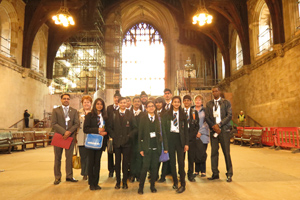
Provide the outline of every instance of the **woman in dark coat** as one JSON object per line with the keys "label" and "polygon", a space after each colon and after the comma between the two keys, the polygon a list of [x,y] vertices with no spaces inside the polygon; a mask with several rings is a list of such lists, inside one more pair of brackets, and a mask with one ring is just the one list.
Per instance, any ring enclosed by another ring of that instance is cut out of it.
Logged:
{"label": "woman in dark coat", "polygon": [[103,136],[103,141],[102,148],[98,150],[90,149],[87,148],[88,160],[88,181],[90,186],[90,190],[100,190],[101,188],[98,184],[99,180],[100,166],[100,162],[102,154],[106,147],[107,141],[107,133],[105,130],[105,121],[107,121],[107,118],[104,101],[100,98],[99,98],[97,99],[96,99],[93,105],[92,111],[88,114],[86,115],[84,123],[84,128],[83,130],[85,134],[99,134]]}

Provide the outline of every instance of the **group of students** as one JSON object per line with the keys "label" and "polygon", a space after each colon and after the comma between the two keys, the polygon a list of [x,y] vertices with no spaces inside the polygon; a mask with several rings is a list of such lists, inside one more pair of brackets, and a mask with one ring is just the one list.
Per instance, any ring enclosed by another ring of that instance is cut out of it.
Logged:
{"label": "group of students", "polygon": [[[182,102],[179,96],[172,97],[171,89],[164,89],[164,96],[149,101],[146,93],[142,92],[140,96],[134,96],[131,106],[131,99],[127,97],[122,97],[117,90],[114,96],[114,104],[109,106],[105,110],[105,104],[102,99],[96,99],[90,113],[82,114],[88,99],[83,98],[83,108],[80,112],[81,122],[84,117],[83,129],[83,133],[87,134],[92,133],[98,133],[104,136],[104,142],[101,150],[94,150],[88,149],[88,162],[89,170],[85,169],[85,165],[82,167],[84,180],[88,174],[90,189],[92,190],[99,189],[98,183],[99,179],[100,161],[102,153],[105,150],[107,141],[109,137],[113,139],[113,144],[115,160],[113,158],[113,154],[108,153],[108,162],[109,176],[112,177],[115,170],[116,176],[116,183],[115,188],[120,190],[121,184],[121,159],[123,176],[122,185],[123,190],[128,188],[127,180],[134,181],[135,179],[139,181],[139,186],[138,193],[142,195],[147,172],[150,171],[151,180],[150,188],[151,192],[156,192],[155,181],[164,182],[168,171],[171,171],[173,179],[173,187],[179,193],[185,192],[185,175],[184,164],[185,152],[188,152],[188,180],[195,182],[194,163],[196,167],[196,173],[200,173],[202,177],[206,176],[206,151],[209,140],[209,133],[208,126],[205,122],[205,113],[202,103],[204,98],[200,95],[195,96],[195,107],[192,107],[192,100],[190,95],[184,96],[183,101],[184,108],[181,107]],[[169,161],[163,163],[161,177],[158,181],[158,171],[160,166],[159,157],[163,154],[169,154]],[[177,156],[181,186],[178,188],[178,183],[176,165],[176,154]],[[80,153],[82,154],[83,142],[79,142]],[[105,128],[99,128],[99,124],[105,123]],[[78,138],[82,135],[79,133]]]}
{"label": "group of students", "polygon": [[[135,96],[132,101],[132,106],[130,98],[122,97],[118,91],[114,95],[114,103],[106,108],[105,103],[101,98],[97,98],[92,105],[92,100],[90,96],[84,96],[82,99],[83,108],[79,111],[80,126],[77,132],[77,143],[79,147],[81,159],[81,174],[84,180],[88,180],[90,190],[98,190],[102,188],[98,185],[99,179],[101,155],[106,149],[108,140],[113,140],[113,153],[108,153],[108,163],[109,177],[113,177],[114,171],[116,175],[116,182],[115,189],[128,189],[128,178],[130,182],[139,181],[139,185],[138,194],[143,194],[144,186],[148,171],[150,173],[150,190],[154,193],[158,191],[155,187],[155,181],[164,182],[167,174],[171,173],[173,180],[173,188],[177,193],[181,193],[185,191],[186,184],[185,179],[185,153],[188,152],[188,171],[187,175],[189,181],[194,182],[198,173],[202,177],[206,177],[206,153],[207,145],[212,138],[210,134],[209,127],[214,132],[220,134],[222,130],[215,127],[216,123],[215,121],[218,116],[213,115],[214,121],[212,125],[206,123],[206,113],[210,114],[203,106],[203,97],[197,94],[194,99],[194,106],[192,106],[192,99],[190,95],[183,96],[183,103],[179,96],[172,97],[172,93],[170,89],[164,89],[164,97],[160,97],[150,100],[145,92],[142,92],[140,96]],[[87,134],[96,134],[104,136],[103,144],[101,150],[96,150],[85,148],[84,143]],[[212,162],[213,175],[209,180],[219,179],[217,166]],[[162,161],[161,176],[159,180],[160,157],[167,154],[170,159]],[[227,166],[227,160],[225,155],[227,169],[230,183],[232,174],[232,166]],[[180,188],[178,184],[177,172],[179,173],[180,179]],[[122,173],[123,175],[121,183],[121,161],[122,163]],[[223,143],[217,139],[217,143],[221,143],[224,152]],[[176,168],[176,160],[177,158],[178,170]],[[223,126],[220,121],[219,126]]]}

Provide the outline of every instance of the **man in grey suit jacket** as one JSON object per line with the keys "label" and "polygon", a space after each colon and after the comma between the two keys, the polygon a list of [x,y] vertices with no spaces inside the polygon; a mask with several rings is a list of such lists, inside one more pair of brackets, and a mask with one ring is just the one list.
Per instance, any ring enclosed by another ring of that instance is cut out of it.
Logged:
{"label": "man in grey suit jacket", "polygon": [[[79,181],[75,179],[73,177],[72,163],[72,159],[75,141],[75,133],[77,129],[80,125],[80,123],[78,115],[77,110],[69,106],[70,96],[69,94],[62,94],[61,97],[62,106],[57,108],[53,109],[52,116],[52,126],[56,133],[61,134],[65,140],[69,137],[73,137],[73,140],[71,144],[69,149],[65,149],[66,163],[66,181],[75,182]],[[54,164],[54,172],[55,178],[54,185],[60,184],[61,180],[61,160],[63,148],[58,147],[54,146],[55,161]]]}
{"label": "man in grey suit jacket", "polygon": [[210,128],[211,132],[210,136],[211,144],[211,165],[213,174],[212,177],[208,178],[210,180],[219,179],[218,161],[219,157],[219,144],[220,142],[225,159],[227,172],[226,174],[227,178],[227,182],[231,182],[233,173],[230,152],[230,122],[232,118],[232,112],[231,105],[229,101],[221,98],[220,95],[220,91],[218,87],[212,87],[212,93],[215,98],[207,103],[205,113],[205,117],[206,121]]}

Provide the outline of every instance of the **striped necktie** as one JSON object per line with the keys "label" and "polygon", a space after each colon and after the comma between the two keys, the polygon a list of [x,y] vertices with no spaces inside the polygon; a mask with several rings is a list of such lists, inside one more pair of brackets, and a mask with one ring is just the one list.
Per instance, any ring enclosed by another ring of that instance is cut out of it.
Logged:
{"label": "striped necktie", "polygon": [[178,124],[177,117],[177,113],[174,113],[173,116],[173,122],[174,126],[177,126]]}
{"label": "striped necktie", "polygon": [[150,117],[150,121],[153,122],[153,117]]}
{"label": "striped necktie", "polygon": [[188,111],[188,110],[185,111],[186,113],[187,122],[189,122],[190,118]]}

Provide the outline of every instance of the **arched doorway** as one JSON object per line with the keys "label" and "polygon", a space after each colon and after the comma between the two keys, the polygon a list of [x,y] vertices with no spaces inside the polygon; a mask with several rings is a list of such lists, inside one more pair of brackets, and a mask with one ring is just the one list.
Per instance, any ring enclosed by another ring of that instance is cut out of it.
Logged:
{"label": "arched doorway", "polygon": [[142,92],[140,91],[145,91],[146,93],[154,96],[157,95],[161,95],[165,87],[165,47],[161,36],[159,32],[152,25],[147,23],[142,22],[135,25],[128,30],[125,35],[123,39],[122,54],[122,81],[121,94],[124,96],[133,96]]}

